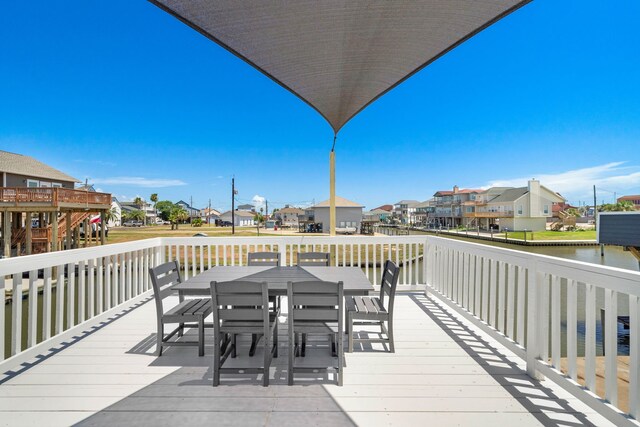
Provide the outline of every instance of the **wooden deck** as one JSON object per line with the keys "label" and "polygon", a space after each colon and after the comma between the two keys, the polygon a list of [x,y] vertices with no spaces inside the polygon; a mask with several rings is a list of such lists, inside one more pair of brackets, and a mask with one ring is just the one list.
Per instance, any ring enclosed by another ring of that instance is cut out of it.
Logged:
{"label": "wooden deck", "polygon": [[[396,299],[396,354],[389,354],[377,345],[348,354],[343,388],[332,385],[332,376],[310,375],[291,387],[286,385],[286,326],[282,317],[280,356],[271,368],[271,386],[262,388],[259,375],[222,376],[223,386],[211,387],[211,347],[207,346],[207,356],[199,358],[195,347],[169,348],[161,358],[155,358],[155,322],[154,305],[150,299],[52,350],[17,372],[8,372],[0,376],[0,425],[147,425],[151,426],[170,425],[400,425],[547,426],[610,425],[607,421],[549,381],[535,382],[525,375],[523,362],[472,326],[441,307],[437,302],[417,293],[399,295]],[[308,349],[304,363],[316,363],[327,354],[324,342],[316,341]],[[261,363],[261,353],[249,360],[246,346],[235,360],[229,359],[228,363]]]}

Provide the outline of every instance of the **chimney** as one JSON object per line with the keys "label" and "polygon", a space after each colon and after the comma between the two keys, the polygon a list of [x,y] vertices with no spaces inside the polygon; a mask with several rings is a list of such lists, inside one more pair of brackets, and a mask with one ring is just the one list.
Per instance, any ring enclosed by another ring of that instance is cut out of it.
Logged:
{"label": "chimney", "polygon": [[530,216],[535,217],[539,216],[543,216],[541,211],[540,194],[540,182],[534,178],[528,181],[528,186],[530,206]]}
{"label": "chimney", "polygon": [[459,192],[459,187],[456,185],[454,185],[453,189],[453,193],[455,194]]}

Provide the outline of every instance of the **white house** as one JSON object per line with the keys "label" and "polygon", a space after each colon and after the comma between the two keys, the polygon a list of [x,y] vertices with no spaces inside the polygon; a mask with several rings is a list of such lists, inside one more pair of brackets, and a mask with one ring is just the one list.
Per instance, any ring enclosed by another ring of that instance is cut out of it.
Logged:
{"label": "white house", "polygon": [[[255,225],[254,218],[255,214],[250,212],[244,211],[235,211],[235,215],[233,215],[233,219],[235,223],[234,226],[251,226]],[[220,215],[220,221],[231,223],[232,221],[232,211],[227,211]]]}
{"label": "white house", "polygon": [[122,209],[120,204],[116,197],[112,197],[111,210],[114,214],[114,218],[109,220],[107,225],[111,228],[111,227],[120,226],[121,224],[122,213]]}
{"label": "white house", "polygon": [[[364,206],[358,203],[336,196],[336,228],[355,228],[358,232],[360,229],[360,225],[363,218],[363,210]],[[323,233],[328,233],[330,227],[329,200],[326,200],[308,209],[313,210],[314,218],[314,222],[322,224]]]}
{"label": "white house", "polygon": [[476,217],[487,222],[487,227],[490,221],[498,226],[500,230],[531,230],[536,231],[545,230],[547,217],[552,216],[552,204],[566,201],[563,197],[540,184],[539,180],[531,179],[526,187],[501,189],[500,193],[495,197],[486,199],[481,196],[476,211]]}
{"label": "white house", "polygon": [[205,208],[200,210],[200,216],[202,219],[204,223],[210,224],[214,224],[217,222],[216,221],[220,220],[220,212],[215,209],[214,209]]}
{"label": "white house", "polygon": [[412,219],[414,218],[417,206],[420,202],[416,200],[402,200],[394,204],[394,215],[400,218],[400,219],[403,224],[408,224],[412,223]]}
{"label": "white house", "polygon": [[272,216],[284,227],[299,228],[299,216],[304,215],[305,211],[303,209],[288,207],[277,210]]}

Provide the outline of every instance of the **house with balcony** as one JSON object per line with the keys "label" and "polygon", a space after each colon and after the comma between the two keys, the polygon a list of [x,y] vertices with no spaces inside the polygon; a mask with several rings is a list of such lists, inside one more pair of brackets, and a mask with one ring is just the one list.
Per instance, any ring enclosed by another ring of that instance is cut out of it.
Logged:
{"label": "house with balcony", "polygon": [[539,180],[531,179],[526,187],[510,188],[491,188],[478,196],[475,215],[478,227],[487,229],[494,228],[501,230],[528,230],[537,231],[546,229],[547,218],[552,216],[552,204],[566,202],[562,196],[540,184]]}
{"label": "house with balcony", "polygon": [[432,218],[435,211],[435,198],[430,199],[419,203],[415,207],[415,211],[413,214],[413,224],[417,226],[429,226],[429,219]]}
{"label": "house with balcony", "polygon": [[435,227],[446,227],[453,228],[461,226],[469,226],[469,217],[473,218],[477,195],[483,192],[483,190],[477,189],[460,189],[455,185],[452,190],[441,190],[434,193],[433,200],[433,208],[428,216],[428,225]]}
{"label": "house with balcony", "polygon": [[[0,237],[2,241],[0,248],[3,257],[7,257],[74,248],[89,244],[91,239],[86,237],[82,244],[80,237],[80,225],[88,230],[90,217],[97,214],[102,215],[111,208],[111,194],[73,188],[79,180],[32,157],[0,150],[0,174],[2,174],[2,185],[0,189]],[[105,243],[105,233],[100,233],[100,242]]]}
{"label": "house with balcony", "polygon": [[420,202],[416,200],[402,200],[395,203],[393,213],[394,215],[400,222],[402,224],[412,225],[413,223],[416,207]]}

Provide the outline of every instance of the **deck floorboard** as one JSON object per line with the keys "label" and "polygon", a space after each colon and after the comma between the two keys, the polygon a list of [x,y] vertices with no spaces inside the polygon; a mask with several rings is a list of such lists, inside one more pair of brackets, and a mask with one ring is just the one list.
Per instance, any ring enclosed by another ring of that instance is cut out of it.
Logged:
{"label": "deck floorboard", "polygon": [[[160,358],[155,357],[155,308],[152,302],[141,305],[120,318],[18,373],[0,375],[0,425],[82,425],[91,426],[138,425],[142,426],[183,425],[325,425],[329,426],[356,425],[471,425],[475,426],[516,425],[520,427],[543,425],[610,425],[606,420],[549,381],[535,382],[525,375],[524,362],[474,327],[432,300],[416,294],[398,294],[396,301],[396,354],[386,353],[382,344],[356,345],[356,352],[347,354],[343,388],[333,384],[333,374],[307,374],[297,377],[297,386],[287,386],[287,333],[284,315],[280,327],[280,355],[272,364],[269,387],[262,387],[260,374],[223,375],[221,387],[212,388],[212,338],[208,329],[206,355],[199,358],[194,347],[169,347]],[[306,358],[295,360],[298,366],[314,366],[330,362],[325,338],[310,338]],[[249,337],[239,339],[239,356],[226,362],[231,366],[259,365],[262,360],[261,350],[252,358],[248,358]],[[373,337],[376,331],[372,329],[365,332]]]}

